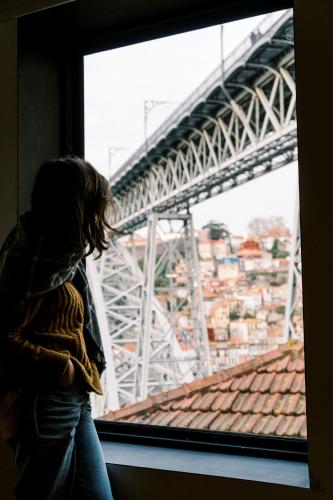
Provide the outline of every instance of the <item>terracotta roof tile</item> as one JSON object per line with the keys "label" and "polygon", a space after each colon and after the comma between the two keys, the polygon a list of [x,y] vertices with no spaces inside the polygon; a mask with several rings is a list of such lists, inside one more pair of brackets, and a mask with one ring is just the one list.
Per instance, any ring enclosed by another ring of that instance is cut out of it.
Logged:
{"label": "terracotta roof tile", "polygon": [[218,429],[216,430],[225,431],[230,431],[234,424],[241,415],[240,413],[227,413],[226,416],[226,418],[221,421]]}
{"label": "terracotta roof tile", "polygon": [[255,393],[253,394],[258,394],[258,398],[257,398],[255,403],[253,407],[253,413],[262,413],[263,408],[266,400],[267,398],[267,394]]}
{"label": "terracotta roof tile", "polygon": [[212,404],[216,398],[217,394],[213,392],[209,392],[199,397],[192,402],[191,407],[192,410],[201,410],[205,411],[209,410]]}
{"label": "terracotta roof tile", "polygon": [[[217,398],[213,407],[212,405],[212,409],[218,409],[223,412],[227,412],[231,410],[234,401],[237,397],[239,393],[237,391],[233,392],[230,392],[225,394],[221,393],[226,397],[218,401]],[[216,406],[219,402],[219,407]]]}
{"label": "terracotta roof tile", "polygon": [[219,415],[218,411],[214,412],[202,412],[193,420],[191,424],[191,428],[201,429],[205,429],[209,428],[210,423],[212,423],[215,418]]}
{"label": "terracotta roof tile", "polygon": [[259,414],[255,415],[254,414],[250,414],[249,416],[248,414],[248,419],[244,423],[241,432],[248,433],[254,432],[253,431],[253,429],[256,424],[261,417]]}
{"label": "terracotta roof tile", "polygon": [[293,383],[290,389],[291,394],[292,393],[296,393],[298,392],[304,394],[305,394],[305,375],[301,373],[297,373],[293,381]]}
{"label": "terracotta roof tile", "polygon": [[260,396],[260,393],[245,393],[245,398],[241,407],[240,411],[243,413],[253,413],[253,410],[255,406],[256,402]]}
{"label": "terracotta roof tile", "polygon": [[306,417],[303,417],[303,420],[299,434],[300,437],[305,438],[307,437],[307,426]]}
{"label": "terracotta roof tile", "polygon": [[294,379],[296,375],[296,373],[292,372],[294,373],[280,373],[275,375],[274,378],[273,382],[270,388],[270,392],[273,393],[277,392],[284,393],[288,392],[290,389]]}
{"label": "terracotta roof tile", "polygon": [[198,410],[202,401],[204,396],[202,392],[198,391],[199,392],[196,392],[194,396],[195,396],[188,408],[189,409],[194,410]]}
{"label": "terracotta roof tile", "polygon": [[241,377],[241,382],[238,388],[241,392],[243,392],[248,391],[253,381],[256,376],[256,372],[254,372],[242,378]]}
{"label": "terracotta roof tile", "polygon": [[300,359],[301,358],[297,358],[292,360],[288,363],[287,370],[289,372],[304,372],[304,360]]}
{"label": "terracotta roof tile", "polygon": [[261,374],[257,374],[253,381],[250,388],[251,392],[262,392],[260,393],[268,392],[271,386],[275,379],[276,375],[273,373],[269,374],[263,373]]}
{"label": "terracotta roof tile", "polygon": [[267,366],[266,371],[269,373],[274,372],[279,373],[285,371],[287,367],[290,360],[290,356],[287,356],[281,360],[276,361],[273,363]]}
{"label": "terracotta roof tile", "polygon": [[149,421],[150,424],[155,425],[159,425],[162,420],[165,414],[166,413],[162,411],[158,411],[154,413],[152,417]]}
{"label": "terracotta roof tile", "polygon": [[284,394],[285,395],[280,395],[279,393],[278,397],[279,396],[275,404],[272,412],[274,415],[285,414],[286,414],[285,408],[287,404],[288,395]]}
{"label": "terracotta roof tile", "polygon": [[288,435],[288,429],[294,419],[290,416],[283,416],[280,421],[278,426],[276,427],[275,434],[278,436]]}
{"label": "terracotta roof tile", "polygon": [[215,431],[221,431],[223,430],[224,422],[225,421],[229,419],[232,415],[233,414],[225,413],[220,413],[213,421],[210,425],[209,428],[210,430]]}
{"label": "terracotta roof tile", "polygon": [[262,431],[262,434],[267,435],[274,435],[276,432],[277,427],[280,425],[284,418],[283,414],[278,416],[269,416],[267,422]]}
{"label": "terracotta roof tile", "polygon": [[237,391],[242,382],[246,377],[238,377],[233,379],[233,382],[230,388],[231,391]]}
{"label": "terracotta roof tile", "polygon": [[246,393],[238,393],[238,395],[235,399],[232,405],[231,410],[234,412],[240,412],[243,405],[248,396],[248,394]]}
{"label": "terracotta roof tile", "polygon": [[267,372],[267,365],[263,365],[263,366],[257,368],[257,373],[263,373]]}
{"label": "terracotta roof tile", "polygon": [[179,412],[179,413],[172,423],[172,426],[179,427],[183,427],[188,428],[186,427],[191,427],[191,423],[196,417],[199,413],[198,411],[196,412]]}
{"label": "terracotta roof tile", "polygon": [[231,378],[224,382],[222,382],[213,386],[208,390],[212,391],[216,391],[223,392],[228,391],[234,380],[235,379]]}
{"label": "terracotta roof tile", "polygon": [[168,412],[163,412],[164,415],[163,415],[161,420],[159,420],[158,425],[167,426],[169,425],[172,426],[172,422],[179,413],[179,411],[173,412],[175,411],[166,411]]}
{"label": "terracotta roof tile", "polygon": [[299,433],[303,424],[304,419],[305,421],[305,416],[298,416],[300,417],[295,417],[290,419],[290,423],[288,428],[284,435],[286,435],[290,437],[297,435],[299,435]]}
{"label": "terracotta roof tile", "polygon": [[160,405],[160,409],[164,411],[168,411],[170,410],[172,405],[173,405],[173,401],[169,402],[166,402],[168,403],[162,404]]}
{"label": "terracotta roof tile", "polygon": [[265,427],[271,417],[270,415],[263,416],[260,414],[258,414],[259,417],[256,423],[252,429],[252,432],[256,434],[262,434]]}
{"label": "terracotta roof tile", "polygon": [[267,394],[262,407],[261,412],[262,414],[266,415],[273,414],[275,406],[278,403],[280,396],[279,392],[275,394],[271,395],[272,394]]}
{"label": "terracotta roof tile", "polygon": [[236,419],[235,420],[230,427],[230,431],[235,432],[242,432],[243,427],[248,419],[249,417],[249,415],[236,413],[237,416],[238,414],[238,418]]}
{"label": "terracotta roof tile", "polygon": [[306,416],[304,361],[303,348],[301,342],[290,342],[271,352],[226,370],[222,370],[213,375],[181,386],[164,393],[151,396],[146,400],[112,412],[102,418],[107,419],[184,428],[207,429],[214,431],[251,433],[258,434],[305,438],[307,433]]}
{"label": "terracotta roof tile", "polygon": [[135,415],[132,416],[127,419],[128,422],[132,422],[135,423],[138,419],[139,421],[139,417]]}
{"label": "terracotta roof tile", "polygon": [[185,397],[174,402],[172,402],[171,410],[185,410],[189,408],[194,400],[195,399],[197,398],[198,394],[193,394],[193,395],[189,397]]}
{"label": "terracotta roof tile", "polygon": [[289,395],[285,395],[285,402],[283,410],[284,414],[289,415],[295,414],[298,403],[302,395],[298,394],[287,394]]}
{"label": "terracotta roof tile", "polygon": [[173,426],[178,427],[184,427],[183,422],[187,415],[192,415],[192,413],[190,413],[179,410],[178,413],[178,415],[174,418],[173,422]]}
{"label": "terracotta roof tile", "polygon": [[207,429],[208,429],[210,425],[220,414],[220,412],[211,412],[210,414],[206,414],[206,416],[204,420],[202,422],[202,428]]}
{"label": "terracotta roof tile", "polygon": [[296,406],[295,413],[297,415],[305,415],[306,413],[306,403],[305,396],[303,395],[301,395],[298,401],[297,408]]}

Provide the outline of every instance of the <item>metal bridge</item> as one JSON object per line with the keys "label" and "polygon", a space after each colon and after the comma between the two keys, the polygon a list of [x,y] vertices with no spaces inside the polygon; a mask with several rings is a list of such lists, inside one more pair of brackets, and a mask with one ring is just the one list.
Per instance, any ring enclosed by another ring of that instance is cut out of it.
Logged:
{"label": "metal bridge", "polygon": [[[116,228],[126,234],[131,234],[135,229],[148,225],[148,235],[143,269],[141,269],[132,253],[114,239],[109,251],[97,263],[97,275],[105,301],[100,316],[104,328],[111,372],[105,378],[105,410],[146,398],[152,392],[161,391],[211,373],[209,350],[190,207],[205,200],[293,162],[297,159],[296,89],[295,84],[292,10],[270,14],[169,117],[129,159],[110,180],[116,208]],[[168,312],[157,299],[155,295],[175,291],[172,270],[183,258],[186,262],[184,296],[191,312],[192,349],[184,355],[176,339],[178,306],[168,302]],[[296,225],[290,266],[288,316],[286,323],[286,339],[292,334],[291,319],[295,305],[295,289],[300,277],[299,258],[300,253],[299,232]],[[177,235],[171,241],[167,241],[161,220],[178,224]],[[156,279],[163,274],[169,277],[168,287],[157,288]],[[159,255],[155,254],[158,234],[160,241],[165,241],[165,250]]]}
{"label": "metal bridge", "polygon": [[181,210],[286,164],[295,159],[297,154],[295,100],[296,102],[293,41],[284,34],[292,30],[292,11],[282,14],[276,13],[267,16],[254,33],[244,40],[224,62],[223,69],[219,66],[175,111],[148,140],[121,168],[111,179],[113,195],[117,206],[117,227],[125,231],[146,223],[147,215],[151,210],[164,211],[172,209]]}

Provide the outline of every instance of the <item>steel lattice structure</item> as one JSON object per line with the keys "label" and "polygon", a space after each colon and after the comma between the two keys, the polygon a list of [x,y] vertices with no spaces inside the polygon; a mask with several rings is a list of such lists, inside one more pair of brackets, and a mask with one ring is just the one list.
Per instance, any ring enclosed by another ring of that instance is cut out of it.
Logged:
{"label": "steel lattice structure", "polygon": [[[210,372],[207,332],[200,297],[193,297],[192,320],[200,318],[193,360],[184,360],[169,318],[156,298],[154,285],[158,266],[156,262],[156,230],[159,219],[175,219],[183,217],[188,264],[192,274],[192,291],[200,288],[189,207],[195,204],[297,160],[296,113],[296,98],[293,41],[285,34],[292,29],[292,11],[270,15],[258,26],[255,37],[249,36],[224,62],[223,80],[220,65],[166,121],[111,179],[112,189],[116,207],[116,228],[128,234],[148,223],[148,241],[143,272],[129,251],[118,241],[113,241],[110,249],[99,262],[98,271],[104,299],[104,317],[108,318],[112,363],[114,369],[113,388],[119,399],[113,401],[113,405],[130,403],[144,398],[155,389],[164,390]],[[288,318],[293,314],[296,282],[294,268],[300,254],[299,238],[294,239],[291,276],[289,280],[289,293]],[[194,369],[199,363],[204,367],[201,372]],[[291,322],[288,320],[288,337]]]}
{"label": "steel lattice structure", "polygon": [[[136,371],[136,399],[145,399],[149,393],[149,387],[153,390],[157,385],[160,390],[170,384],[174,386],[178,385],[180,380],[184,381],[184,375],[200,378],[212,374],[210,356],[200,279],[196,245],[194,235],[192,218],[191,214],[181,215],[152,212],[148,218],[148,240],[146,246],[144,264],[144,280],[143,280],[138,348],[138,361],[139,365]],[[186,301],[190,304],[191,316],[192,344],[191,360],[187,359],[186,369],[183,362],[184,356],[178,343],[175,333],[179,327],[177,317],[181,305]],[[175,238],[165,241],[163,253],[157,258],[156,252],[159,222],[163,220],[176,220],[181,221],[181,227]],[[173,274],[174,266],[180,256],[178,245],[179,239],[183,243],[184,257],[187,265],[184,275],[186,286],[182,287],[182,300],[177,304],[176,288]],[[166,306],[164,316],[168,316],[168,322],[161,327],[160,318],[155,314],[159,308],[161,316],[161,307],[156,308],[156,293],[158,289],[166,294]],[[157,384],[150,372],[153,370],[164,370],[165,379]],[[162,287],[156,287],[156,278],[163,275],[166,270],[167,284]]]}
{"label": "steel lattice structure", "polygon": [[253,44],[225,70],[223,83],[220,66],[208,79],[171,117],[167,125],[163,125],[150,141],[148,155],[139,150],[111,180],[117,211],[117,227],[125,232],[146,223],[147,215],[151,210],[162,211],[176,210],[181,211],[190,206],[289,163],[297,158],[296,117],[296,93],[294,77],[294,51],[292,42],[280,38],[291,22],[291,13],[287,12],[278,19],[257,42]]}
{"label": "steel lattice structure", "polygon": [[[101,290],[105,300],[100,302],[104,307],[104,318],[107,318],[107,326],[101,330],[107,334],[110,345],[108,352],[111,358],[107,360],[113,368],[112,377],[107,377],[104,393],[117,395],[109,403],[109,409],[115,409],[122,404],[130,404],[140,399],[144,399],[149,392],[163,390],[167,387],[173,387],[179,384],[179,379],[187,383],[194,379],[192,371],[194,363],[197,359],[193,350],[185,356],[174,335],[173,326],[158,300],[154,297],[152,284],[147,285],[146,278],[129,250],[116,239],[114,239],[108,252],[104,253],[97,262],[97,272],[100,278],[95,281],[101,283]],[[156,266],[151,254],[147,258],[152,266]],[[94,266],[94,261],[90,260],[90,266]],[[155,245],[152,245],[153,254],[157,255],[154,251]],[[148,298],[149,312],[146,306]]]}
{"label": "steel lattice structure", "polygon": [[285,340],[286,342],[291,339],[297,339],[297,336],[293,322],[293,317],[297,310],[298,304],[302,297],[302,271],[301,248],[300,221],[299,210],[299,194],[297,191],[296,196],[294,216],[294,225],[292,237],[292,242],[290,256],[288,279],[288,294],[285,315]]}

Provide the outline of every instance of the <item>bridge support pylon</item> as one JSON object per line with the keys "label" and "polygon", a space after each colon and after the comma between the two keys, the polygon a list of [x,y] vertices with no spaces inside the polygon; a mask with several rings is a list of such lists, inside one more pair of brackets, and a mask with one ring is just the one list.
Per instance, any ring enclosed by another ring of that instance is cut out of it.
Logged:
{"label": "bridge support pylon", "polygon": [[[144,263],[144,276],[141,309],[141,321],[138,362],[142,360],[136,371],[137,378],[136,383],[137,391],[136,398],[140,400],[145,399],[149,393],[149,386],[154,382],[151,378],[153,371],[164,365],[169,368],[171,376],[178,378],[180,384],[185,382],[186,371],[196,378],[204,377],[212,373],[207,330],[200,279],[196,244],[194,235],[192,218],[191,214],[164,213],[153,212],[148,215],[148,232]],[[164,307],[164,313],[168,319],[169,326],[166,330],[173,338],[181,348],[183,360],[186,360],[187,369],[178,357],[178,369],[183,365],[183,373],[181,378],[174,373],[176,366],[172,364],[172,357],[166,349],[161,357],[164,341],[156,336],[156,315],[153,309],[155,296]],[[177,223],[178,229],[172,232],[165,232],[166,224]]]}
{"label": "bridge support pylon", "polygon": [[303,328],[301,328],[301,334],[297,334],[297,328],[294,321],[298,308],[302,310],[300,303],[302,296],[302,277],[301,246],[300,223],[299,193],[297,188],[296,192],[294,218],[294,224],[290,252],[289,263],[288,282],[287,301],[285,313],[285,321],[284,342],[293,339],[303,340]]}

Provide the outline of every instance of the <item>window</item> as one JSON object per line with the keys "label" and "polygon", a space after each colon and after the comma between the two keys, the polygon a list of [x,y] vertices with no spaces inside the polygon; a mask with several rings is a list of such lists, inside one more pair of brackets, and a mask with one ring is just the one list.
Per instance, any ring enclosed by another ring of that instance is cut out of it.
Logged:
{"label": "window", "polygon": [[108,371],[104,374],[105,400],[95,408],[95,416],[111,421],[186,429],[306,439],[301,266],[299,224],[297,150],[292,10],[288,10],[125,47],[85,57],[85,121],[86,155],[111,181],[115,205],[115,227],[123,233],[113,240],[109,251],[98,261],[89,263],[96,288],[99,315],[108,361]]}

